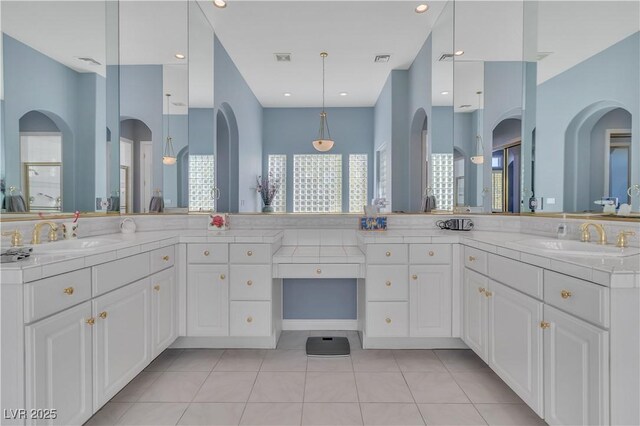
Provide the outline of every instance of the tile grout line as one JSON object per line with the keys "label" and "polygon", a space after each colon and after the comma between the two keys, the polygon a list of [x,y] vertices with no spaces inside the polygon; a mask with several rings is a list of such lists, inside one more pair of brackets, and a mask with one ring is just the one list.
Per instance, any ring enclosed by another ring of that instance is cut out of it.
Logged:
{"label": "tile grout line", "polygon": [[392,355],[400,371],[401,375],[414,402],[414,404],[419,413],[424,425],[427,425],[427,422],[419,408],[418,404],[412,391],[405,376],[405,371],[402,371],[396,357],[396,352],[392,351]]}
{"label": "tile grout line", "polygon": [[358,402],[358,406],[360,413],[363,426],[364,424],[364,417],[362,409],[362,404],[360,400],[359,390],[358,387],[355,369],[353,365],[353,360],[350,353],[349,357],[351,365],[352,372],[356,389],[356,395]]}
{"label": "tile grout line", "polygon": [[259,366],[258,367],[254,381],[246,401],[244,405],[242,413],[240,417],[239,424],[242,423],[242,420],[246,411],[247,406],[249,402],[249,400],[253,391],[259,375],[263,362],[264,364],[264,359],[266,356],[266,352],[264,352]]}

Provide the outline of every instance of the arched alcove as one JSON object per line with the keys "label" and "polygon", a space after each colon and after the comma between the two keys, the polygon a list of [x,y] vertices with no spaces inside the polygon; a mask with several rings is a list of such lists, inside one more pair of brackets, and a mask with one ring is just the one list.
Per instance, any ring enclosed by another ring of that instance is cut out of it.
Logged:
{"label": "arched alcove", "polygon": [[493,128],[492,135],[491,181],[492,189],[492,211],[499,212],[519,213],[521,209],[522,165],[522,152],[521,148],[522,138],[522,121],[516,109],[507,115]]}
{"label": "arched alcove", "polygon": [[239,190],[238,182],[239,174],[239,138],[238,127],[235,115],[231,106],[227,103],[223,103],[216,114],[216,185],[220,192],[220,197],[217,202],[217,210],[223,212],[238,212],[239,208],[238,194]]}
{"label": "arched alcove", "polygon": [[410,134],[410,149],[409,172],[409,207],[410,211],[420,211],[422,204],[422,199],[427,183],[427,179],[428,173],[426,159],[427,154],[426,139],[428,128],[428,116],[423,108],[419,108],[414,114],[411,125]]}

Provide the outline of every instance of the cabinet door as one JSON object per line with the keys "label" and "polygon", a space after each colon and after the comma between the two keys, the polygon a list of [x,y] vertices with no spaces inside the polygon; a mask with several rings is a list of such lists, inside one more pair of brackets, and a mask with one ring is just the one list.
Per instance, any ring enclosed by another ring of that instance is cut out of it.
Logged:
{"label": "cabinet door", "polygon": [[91,344],[92,326],[87,322],[91,317],[91,302],[86,302],[26,327],[26,409],[57,409],[57,418],[53,420],[26,421],[30,424],[44,424],[77,425],[82,424],[91,417],[93,412],[92,403],[92,348]]}
{"label": "cabinet door", "polygon": [[187,310],[188,314],[187,323],[187,335],[192,336],[229,336],[229,302],[228,267],[224,265],[189,265],[188,270],[187,295]]}
{"label": "cabinet door", "polygon": [[176,287],[175,268],[171,268],[156,274],[151,277],[151,322],[152,344],[152,358],[154,358],[170,345],[176,339],[177,333],[177,304]]}
{"label": "cabinet door", "polygon": [[410,337],[451,337],[452,309],[452,301],[451,296],[452,292],[451,269],[450,265],[441,265],[437,266],[411,266],[410,271]]}
{"label": "cabinet door", "polygon": [[609,337],[607,332],[549,306],[544,305],[544,321],[550,325],[544,332],[545,420],[549,425],[601,425],[609,423],[608,401],[609,397],[609,362],[608,358],[609,348]]}
{"label": "cabinet door", "polygon": [[95,376],[94,407],[98,409],[111,398],[151,362],[150,289],[149,279],[145,279],[134,283],[100,297],[93,301],[93,315],[95,316],[94,341]]}
{"label": "cabinet door", "polygon": [[463,296],[463,340],[478,356],[486,362],[488,361],[488,320],[487,303],[485,295],[488,287],[488,279],[480,274],[465,268],[464,273]]}
{"label": "cabinet door", "polygon": [[543,313],[543,303],[533,298],[491,280],[487,294],[489,319],[488,318],[489,365],[538,415],[543,416],[543,361],[542,348],[543,330],[540,326]]}

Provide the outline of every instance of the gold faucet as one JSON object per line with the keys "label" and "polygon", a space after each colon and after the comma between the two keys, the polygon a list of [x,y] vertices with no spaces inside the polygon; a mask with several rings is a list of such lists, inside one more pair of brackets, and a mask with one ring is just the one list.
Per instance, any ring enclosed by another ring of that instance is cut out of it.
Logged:
{"label": "gold faucet", "polygon": [[50,229],[48,233],[48,241],[51,242],[56,241],[58,237],[57,233],[58,227],[56,223],[49,221],[42,221],[44,222],[39,222],[35,224],[33,231],[32,238],[32,244],[40,244],[41,242],[40,235],[42,225],[48,225]]}
{"label": "gold faucet", "polygon": [[589,228],[591,225],[595,228],[599,235],[599,239],[598,243],[603,245],[607,245],[607,240],[605,231],[603,226],[599,224],[592,222],[588,222],[580,225],[581,235],[581,242],[589,242],[591,239]]}
{"label": "gold faucet", "polygon": [[23,242],[22,235],[18,229],[13,230],[15,231],[8,232],[4,232],[0,235],[5,236],[10,236],[11,238],[11,246],[14,247],[22,246]]}
{"label": "gold faucet", "polygon": [[624,248],[628,247],[628,236],[635,236],[636,234],[635,232],[631,231],[622,231],[618,234],[617,238],[616,247],[620,248]]}

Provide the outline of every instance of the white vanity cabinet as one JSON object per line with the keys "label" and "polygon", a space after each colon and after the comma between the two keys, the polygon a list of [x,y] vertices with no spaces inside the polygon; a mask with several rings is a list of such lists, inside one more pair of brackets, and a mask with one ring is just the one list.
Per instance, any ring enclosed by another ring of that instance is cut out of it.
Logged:
{"label": "white vanity cabinet", "polygon": [[483,361],[488,362],[488,305],[486,299],[486,294],[489,284],[489,279],[470,269],[465,268],[464,272],[463,289],[463,340]]}
{"label": "white vanity cabinet", "polygon": [[167,348],[177,337],[177,296],[176,273],[173,267],[150,276],[151,292],[151,355],[154,358]]}
{"label": "white vanity cabinet", "polygon": [[451,265],[419,265],[421,266],[410,266],[410,337],[450,337],[452,333],[452,290]]}
{"label": "white vanity cabinet", "polygon": [[227,264],[189,264],[187,271],[187,336],[229,336],[229,301],[228,268]]}

